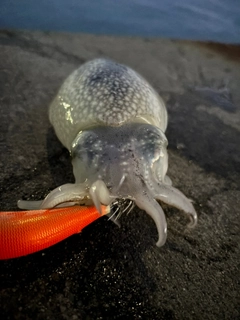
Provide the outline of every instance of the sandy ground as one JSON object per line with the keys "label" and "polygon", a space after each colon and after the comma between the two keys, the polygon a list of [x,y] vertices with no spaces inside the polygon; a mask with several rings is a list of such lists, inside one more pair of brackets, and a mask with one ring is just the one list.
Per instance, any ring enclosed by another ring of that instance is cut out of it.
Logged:
{"label": "sandy ground", "polygon": [[1,272],[1,319],[214,319],[240,319],[240,252],[239,248],[240,176],[240,47],[171,40],[115,37],[54,33],[1,31],[0,36],[0,204],[2,210],[14,210],[18,199],[41,199],[52,189],[64,183],[73,181],[70,157],[57,139],[48,121],[48,106],[66,76],[79,65],[96,57],[108,57],[130,66],[146,77],[165,100],[169,113],[169,125],[167,131],[169,143],[169,173],[174,185],[194,201],[200,219],[197,227],[191,231],[186,228],[187,218],[176,209],[164,206],[168,224],[168,237],[166,245],[160,249],[156,247],[157,233],[154,223],[146,214],[136,208],[132,213],[121,218],[121,229],[103,217],[82,232],[44,251],[22,258],[0,262]]}

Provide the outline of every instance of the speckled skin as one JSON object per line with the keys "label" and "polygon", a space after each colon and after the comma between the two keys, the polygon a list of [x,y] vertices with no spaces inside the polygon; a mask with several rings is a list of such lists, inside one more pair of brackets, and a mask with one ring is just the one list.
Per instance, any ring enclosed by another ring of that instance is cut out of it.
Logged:
{"label": "speckled skin", "polygon": [[[186,212],[192,219],[192,227],[197,223],[197,215],[191,202],[177,189],[172,186],[170,178],[166,175],[168,167],[167,140],[165,133],[167,122],[167,113],[164,103],[151,86],[139,75],[130,68],[105,59],[98,59],[84,64],[67,78],[50,107],[50,120],[60,141],[68,148],[72,156],[73,171],[75,178],[75,184],[67,184],[57,188],[48,195],[41,204],[41,208],[49,208],[70,203],[68,202],[85,204],[90,202],[95,204],[96,208],[101,212],[101,204],[108,205],[130,201],[148,213],[156,223],[159,237],[157,245],[161,246],[165,243],[167,234],[167,226],[164,213],[157,200],[176,207]],[[25,203],[21,201],[20,205],[24,207]]]}
{"label": "speckled skin", "polygon": [[49,110],[50,120],[60,141],[70,150],[73,141],[79,131],[96,125],[113,126],[118,126],[128,122],[144,121],[159,127],[164,133],[167,126],[167,112],[163,101],[146,80],[130,68],[112,61],[104,59],[97,59],[84,64],[66,79],[52,103]]}

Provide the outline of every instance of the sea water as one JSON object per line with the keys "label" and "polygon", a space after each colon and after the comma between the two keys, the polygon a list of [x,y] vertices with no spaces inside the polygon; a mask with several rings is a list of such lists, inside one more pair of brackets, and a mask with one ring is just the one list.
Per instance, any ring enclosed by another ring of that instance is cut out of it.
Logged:
{"label": "sea water", "polygon": [[161,37],[202,40],[208,40],[229,43],[240,43],[240,0],[43,0],[39,1],[29,0],[0,0],[0,28],[6,28],[38,30],[47,30],[93,33],[98,34],[131,35]]}

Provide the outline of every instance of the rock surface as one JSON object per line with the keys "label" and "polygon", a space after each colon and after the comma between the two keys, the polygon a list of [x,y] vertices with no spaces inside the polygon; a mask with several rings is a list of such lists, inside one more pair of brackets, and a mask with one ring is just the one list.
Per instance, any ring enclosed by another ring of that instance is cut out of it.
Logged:
{"label": "rock surface", "polygon": [[69,154],[58,141],[48,121],[48,106],[66,76],[80,64],[96,57],[108,57],[130,66],[147,78],[166,102],[169,113],[169,124],[167,132],[169,143],[169,173],[174,185],[194,201],[199,217],[199,223],[193,231],[186,228],[187,218],[176,209],[164,207],[168,223],[168,237],[166,245],[160,249],[156,247],[157,233],[154,223],[145,213],[137,209],[127,216],[121,217],[121,229],[103,218],[85,229],[80,235],[76,235],[44,251],[22,258],[0,262],[1,270],[0,290],[1,304],[1,319],[186,319],[240,319],[240,228],[239,224],[240,202],[240,47],[158,39],[127,38],[56,33],[1,31],[0,36],[0,97],[1,101],[0,132],[0,200],[1,210],[14,210],[18,199],[41,199],[52,189],[61,184],[73,181]]}

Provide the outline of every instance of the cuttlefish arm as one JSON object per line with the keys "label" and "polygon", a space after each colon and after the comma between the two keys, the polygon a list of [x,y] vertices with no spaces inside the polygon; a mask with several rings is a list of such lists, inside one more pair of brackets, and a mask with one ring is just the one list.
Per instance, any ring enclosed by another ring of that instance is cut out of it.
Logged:
{"label": "cuttlefish arm", "polygon": [[73,205],[78,204],[90,205],[94,204],[100,214],[101,212],[101,206],[104,204],[109,205],[113,199],[110,195],[108,190],[104,182],[100,180],[96,180],[89,188],[86,183],[66,184],[56,188],[49,193],[43,201],[30,201],[18,200],[18,207],[21,209],[31,210],[52,208],[57,207],[64,207]]}
{"label": "cuttlefish arm", "polygon": [[191,221],[188,226],[191,227],[195,227],[198,219],[197,214],[190,200],[179,190],[169,185],[164,185],[158,184],[158,185],[154,190],[154,198],[163,202],[169,205],[179,209],[183,211],[190,217]]}

